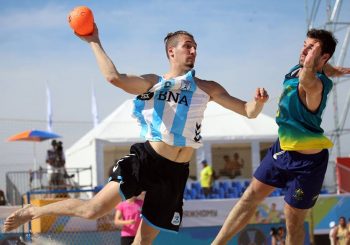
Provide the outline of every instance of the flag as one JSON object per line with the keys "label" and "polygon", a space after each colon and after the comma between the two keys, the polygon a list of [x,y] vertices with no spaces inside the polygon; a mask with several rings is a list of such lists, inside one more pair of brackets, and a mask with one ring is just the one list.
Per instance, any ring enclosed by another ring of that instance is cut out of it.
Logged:
{"label": "flag", "polygon": [[98,115],[97,106],[95,94],[93,85],[92,88],[92,105],[91,110],[92,108],[93,125],[95,127],[97,126],[99,122]]}
{"label": "flag", "polygon": [[47,84],[46,85],[46,89],[47,105],[47,130],[50,132],[52,132],[52,110],[51,99],[51,95],[50,90]]}

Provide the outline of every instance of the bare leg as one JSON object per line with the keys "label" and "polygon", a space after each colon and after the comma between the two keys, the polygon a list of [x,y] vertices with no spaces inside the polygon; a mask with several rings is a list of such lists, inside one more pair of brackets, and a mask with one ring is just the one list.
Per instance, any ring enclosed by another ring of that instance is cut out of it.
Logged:
{"label": "bare leg", "polygon": [[136,235],[134,240],[133,245],[147,245],[152,244],[153,241],[159,233],[159,230],[156,229],[150,226],[146,223],[144,219],[143,218],[140,224]]}
{"label": "bare leg", "polygon": [[88,219],[96,219],[106,214],[110,211],[115,207],[117,203],[121,201],[121,198],[118,192],[119,190],[119,183],[111,181],[99,192],[90,200],[68,199],[40,207],[36,207],[32,205],[28,205],[21,209],[13,213],[5,220],[4,225],[4,231],[10,231],[30,221],[30,220],[38,218],[45,215],[76,216]]}
{"label": "bare leg", "polygon": [[254,178],[251,183],[241,198],[238,202],[233,208],[226,219],[223,226],[215,239],[212,244],[225,244],[236,234],[242,229],[244,228],[254,214],[259,203],[273,191],[276,188],[263,183]]}
{"label": "bare leg", "polygon": [[298,209],[286,204],[284,210],[286,218],[286,227],[287,231],[286,242],[287,245],[291,245],[304,244],[305,233],[304,228],[304,221],[306,216],[309,209]]}

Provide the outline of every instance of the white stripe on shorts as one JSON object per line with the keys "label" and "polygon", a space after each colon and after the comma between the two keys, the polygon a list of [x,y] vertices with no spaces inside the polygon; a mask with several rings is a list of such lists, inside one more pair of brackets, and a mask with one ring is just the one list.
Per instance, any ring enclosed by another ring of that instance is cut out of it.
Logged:
{"label": "white stripe on shorts", "polygon": [[278,159],[276,158],[280,155],[281,155],[285,153],[285,151],[282,151],[278,152],[274,154],[273,153],[273,157],[276,161]]}

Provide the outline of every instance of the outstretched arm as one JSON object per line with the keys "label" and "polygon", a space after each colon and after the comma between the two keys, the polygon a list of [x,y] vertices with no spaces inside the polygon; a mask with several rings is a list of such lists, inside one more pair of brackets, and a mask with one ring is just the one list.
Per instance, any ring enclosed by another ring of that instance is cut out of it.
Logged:
{"label": "outstretched arm", "polygon": [[112,61],[106,53],[103,48],[99,38],[97,25],[95,23],[93,35],[87,36],[78,36],[83,40],[89,43],[94,53],[100,70],[103,75],[107,81],[129,93],[134,94],[141,94],[146,92],[155,84],[157,80],[157,76],[154,74],[150,74],[142,76],[138,76],[119,73]]}
{"label": "outstretched arm", "polygon": [[262,111],[264,104],[268,99],[268,94],[264,88],[257,88],[255,94],[254,99],[248,102],[239,99],[232,96],[219,84],[215,82],[207,81],[203,81],[204,89],[210,96],[212,101],[214,101],[219,104],[228,109],[240,114],[249,118],[253,118],[257,117],[260,112]]}
{"label": "outstretched arm", "polygon": [[257,88],[255,92],[255,95],[253,100],[246,103],[245,106],[246,111],[249,118],[254,118],[258,116],[258,115],[262,110],[264,105],[267,101],[269,97],[267,91],[263,88]]}
{"label": "outstretched arm", "polygon": [[339,77],[350,74],[350,68],[343,67],[339,67],[333,66],[327,63],[324,67],[323,69],[326,75],[330,77]]}

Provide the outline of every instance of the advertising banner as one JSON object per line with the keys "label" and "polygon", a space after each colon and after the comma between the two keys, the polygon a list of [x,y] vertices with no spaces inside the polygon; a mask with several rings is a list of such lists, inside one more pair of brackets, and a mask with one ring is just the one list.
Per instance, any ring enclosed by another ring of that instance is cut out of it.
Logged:
{"label": "advertising banner", "polygon": [[[192,200],[184,202],[184,208],[182,228],[201,227],[217,227],[222,225],[233,206],[237,203],[238,199],[206,199],[202,200]],[[307,220],[313,228],[314,234],[325,234],[329,232],[329,223],[333,221],[337,222],[340,216],[345,216],[347,220],[350,216],[350,194],[342,194],[340,195],[323,195],[319,197],[317,202]],[[41,227],[39,232],[58,232],[101,231],[115,231],[114,222],[114,212],[95,220],[90,220],[74,217],[59,217],[53,216],[51,222],[42,222]],[[258,207],[255,214],[248,224],[271,224],[284,223],[285,219],[283,212],[285,202],[283,197],[268,197]],[[2,206],[0,209],[0,226],[5,218],[21,206]]]}

